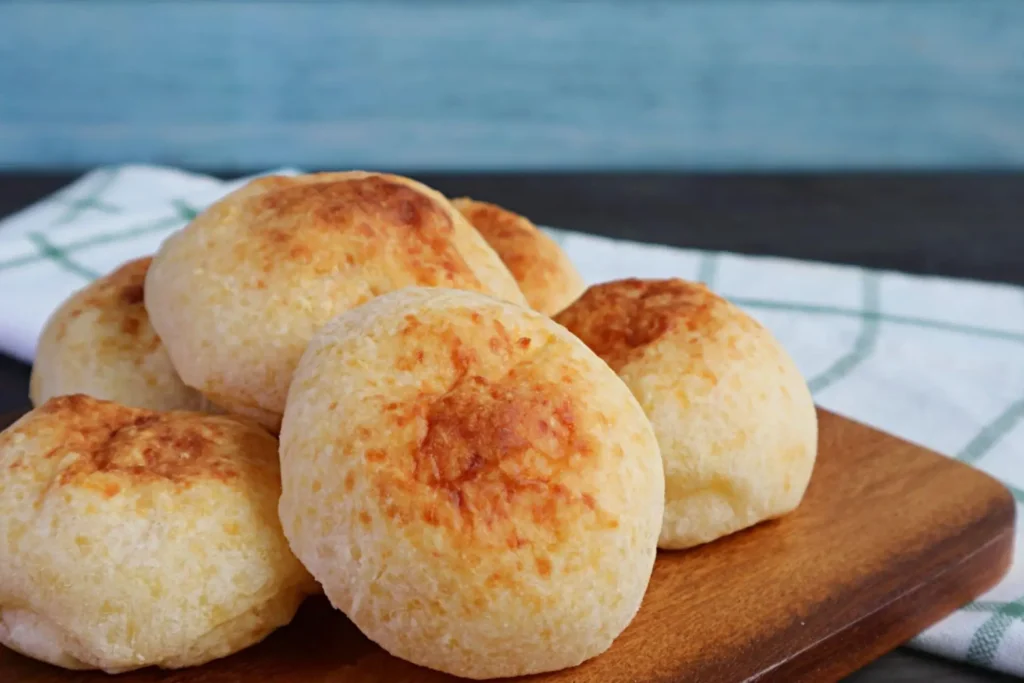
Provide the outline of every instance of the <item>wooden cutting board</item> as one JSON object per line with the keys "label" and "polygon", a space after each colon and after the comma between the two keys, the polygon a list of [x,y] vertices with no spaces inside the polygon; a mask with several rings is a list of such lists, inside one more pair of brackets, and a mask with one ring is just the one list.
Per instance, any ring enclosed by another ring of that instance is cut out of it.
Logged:
{"label": "wooden cutting board", "polygon": [[[1008,570],[1012,551],[1015,505],[1008,491],[993,479],[962,464],[831,413],[820,411],[820,456],[806,497],[799,510],[783,520],[767,523],[695,550],[660,554],[648,592],[638,616],[607,653],[575,669],[523,680],[590,683],[694,681],[830,681],[848,674],[890,650],[993,585]],[[261,683],[394,683],[455,680],[396,659],[383,652],[321,598],[309,600],[293,623],[252,649],[199,668],[169,673],[151,670],[117,676],[65,671],[23,658],[0,647],[0,681],[7,683],[81,683],[93,681],[211,683],[257,680]]]}

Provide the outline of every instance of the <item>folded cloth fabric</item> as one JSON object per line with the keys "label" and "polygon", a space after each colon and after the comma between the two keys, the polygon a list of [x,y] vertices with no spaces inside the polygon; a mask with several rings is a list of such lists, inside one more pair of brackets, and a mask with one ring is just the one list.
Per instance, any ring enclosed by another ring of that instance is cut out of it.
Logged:
{"label": "folded cloth fabric", "polygon": [[[1024,501],[1024,288],[908,275],[842,266],[697,251],[628,242],[545,228],[559,241],[589,283],[634,276],[699,279],[744,308],[774,332],[798,362],[819,404],[977,466],[1008,484],[1020,506]],[[54,195],[0,223],[0,351],[31,363],[36,341],[50,312],[75,290],[127,260],[154,252],[165,237],[243,180],[228,182],[165,168],[128,166],[98,169]],[[912,647],[1024,677],[1024,538],[1018,530],[1016,560],[1009,576],[991,592],[914,638]]]}

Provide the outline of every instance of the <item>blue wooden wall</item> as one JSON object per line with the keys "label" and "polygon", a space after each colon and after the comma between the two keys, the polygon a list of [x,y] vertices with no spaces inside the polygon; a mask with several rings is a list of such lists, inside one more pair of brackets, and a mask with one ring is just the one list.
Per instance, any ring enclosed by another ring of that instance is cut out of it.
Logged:
{"label": "blue wooden wall", "polygon": [[81,167],[131,161],[230,169],[290,164],[307,167],[382,167],[407,169],[680,168],[689,169],[898,168],[973,167],[1024,168],[1024,0],[706,0],[570,2],[556,1],[363,0],[354,2],[68,1],[0,2],[0,168]]}

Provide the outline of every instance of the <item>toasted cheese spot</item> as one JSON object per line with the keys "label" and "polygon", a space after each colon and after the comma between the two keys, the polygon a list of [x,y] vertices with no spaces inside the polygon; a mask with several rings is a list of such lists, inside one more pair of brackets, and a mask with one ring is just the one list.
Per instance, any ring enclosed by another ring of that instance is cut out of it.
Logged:
{"label": "toasted cheese spot", "polygon": [[[151,259],[147,258],[133,263],[132,275],[137,277],[140,273],[143,277],[123,286],[120,292],[120,300],[127,306],[136,306],[143,303],[144,299],[144,276],[146,270]],[[145,266],[138,272],[140,263]]]}
{"label": "toasted cheese spot", "polygon": [[[644,349],[675,330],[684,330],[698,336],[714,334],[722,325],[723,318],[733,319],[728,303],[701,284],[676,280],[655,280],[625,279],[592,286],[574,303],[556,316],[555,320],[576,335],[615,370],[619,371],[628,363],[642,354]],[[708,380],[713,383],[718,380],[703,369]]]}
{"label": "toasted cheese spot", "polygon": [[34,658],[77,669],[99,669],[111,674],[142,668],[180,669],[221,658],[259,641],[291,619],[302,600],[316,586],[287,546],[276,512],[281,490],[276,439],[255,424],[233,418],[196,413],[137,409],[73,393],[48,400],[0,434],[0,466],[16,458],[28,464],[26,470],[0,477],[0,592],[5,628],[0,628],[3,644]]}
{"label": "toasted cheese spot", "polygon": [[[576,338],[546,316],[500,299],[464,291],[409,288],[386,294],[325,324],[313,337],[297,369],[283,420],[281,450],[283,492],[278,509],[283,527],[295,551],[318,580],[333,605],[345,612],[363,633],[397,657],[452,674],[482,679],[554,671],[602,652],[633,617],[649,580],[664,507],[664,471],[653,429],[625,384]],[[325,407],[336,399],[345,419],[335,419]],[[314,495],[308,482],[323,477],[324,488]],[[357,485],[349,492],[344,482],[351,472]],[[394,371],[403,360],[413,369]],[[542,641],[537,634],[549,628],[550,637]]]}
{"label": "toasted cheese spot", "polygon": [[[236,477],[238,473],[230,451],[226,452],[222,445],[225,439],[226,418],[173,412],[165,413],[127,407],[78,394],[52,398],[37,410],[37,419],[27,424],[21,434],[29,439],[39,431],[58,428],[67,434],[60,445],[45,453],[43,457],[67,462],[56,482],[58,486],[88,486],[87,482],[96,481],[94,487],[109,498],[120,493],[123,483],[161,480],[180,486],[190,486],[193,481],[215,479],[225,481]],[[250,439],[259,440],[263,434],[257,431]]]}
{"label": "toasted cheese spot", "polygon": [[30,384],[30,399],[37,406],[54,396],[83,393],[129,405],[159,409],[203,409],[200,394],[185,385],[179,377],[150,321],[144,302],[146,277],[152,260],[148,257],[130,261],[75,293],[54,312],[41,334]]}
{"label": "toasted cheese spot", "polygon": [[[587,459],[596,447],[585,433],[579,431],[574,400],[561,383],[524,384],[512,377],[492,382],[476,374],[460,379],[448,393],[430,402],[425,414],[422,440],[412,445],[411,458],[401,459],[411,469],[403,474],[402,489],[412,481],[435,494],[426,496],[429,503],[421,518],[430,524],[461,530],[477,538],[501,539],[512,550],[530,542],[516,532],[514,520],[520,517],[557,531],[559,518],[571,509],[596,510],[594,496],[576,494],[558,481],[565,472],[579,467],[580,458]],[[396,482],[391,478],[380,491],[392,501],[386,509],[388,516],[405,519],[410,514],[406,507],[424,498],[394,496]]]}
{"label": "toasted cheese spot", "polygon": [[451,202],[477,230],[500,257],[514,277],[531,308],[550,315],[562,310],[579,296],[585,288],[584,280],[559,245],[525,217],[496,205],[461,197]]}
{"label": "toasted cheese spot", "polygon": [[231,193],[195,217],[191,223],[162,244],[147,275],[146,308],[180,375],[206,396],[217,395],[219,408],[255,419],[272,431],[279,429],[292,374],[313,333],[332,318],[388,292],[416,286],[452,288],[490,294],[512,302],[526,303],[514,280],[495,253],[443,195],[411,179],[389,174],[354,171],[256,179]]}
{"label": "toasted cheese spot", "polygon": [[659,548],[682,549],[705,543],[768,519],[784,516],[800,505],[816,460],[817,424],[813,398],[799,369],[771,333],[742,310],[700,284],[676,280],[631,280],[607,282],[592,288],[555,318],[607,362],[635,395],[651,421],[666,466],[666,507]]}
{"label": "toasted cheese spot", "polygon": [[[159,347],[159,339],[151,326],[143,303],[145,278],[151,262],[150,256],[128,262],[104,277],[96,281],[84,291],[81,304],[71,312],[70,317],[75,319],[87,311],[93,311],[98,317],[98,323],[120,329],[124,336],[102,339],[99,343],[116,344],[122,346],[134,345],[143,347],[151,351]],[[62,334],[58,334],[58,342],[66,333],[66,324]]]}
{"label": "toasted cheese spot", "polygon": [[[324,275],[382,258],[391,258],[400,264],[409,284],[458,287],[480,291],[486,291],[453,242],[454,226],[450,212],[431,197],[404,183],[384,175],[348,176],[324,174],[311,176],[303,182],[272,187],[250,199],[253,218],[249,226],[255,238],[262,241],[264,270],[270,272],[281,268],[281,250],[285,251],[288,260],[314,266],[321,262]],[[321,254],[326,243],[335,245],[332,253]],[[364,301],[378,293],[371,284]]]}

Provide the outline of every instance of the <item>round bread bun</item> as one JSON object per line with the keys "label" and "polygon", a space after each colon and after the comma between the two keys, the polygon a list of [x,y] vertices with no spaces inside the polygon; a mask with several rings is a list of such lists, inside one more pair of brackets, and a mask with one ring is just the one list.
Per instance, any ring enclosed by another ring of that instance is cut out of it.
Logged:
{"label": "round bread bun", "polygon": [[586,287],[585,281],[565,253],[556,242],[526,218],[494,204],[465,198],[453,199],[453,205],[468,219],[500,257],[513,275],[530,306],[549,316],[560,311],[581,295]]}
{"label": "round bread bun", "polygon": [[146,280],[145,305],[183,380],[223,409],[255,419],[276,432],[294,368],[313,333],[329,319],[382,293],[414,285],[442,286],[486,292],[517,303],[526,303],[512,276],[492,249],[444,196],[418,182],[398,176],[354,171],[256,179],[216,203],[161,245]]}
{"label": "round bread bun", "polygon": [[395,656],[432,669],[476,679],[529,674],[571,667],[606,650],[637,612],[652,572],[663,509],[663,472],[655,436],[635,399],[607,366],[575,338],[542,314],[480,294],[444,289],[412,288],[383,296],[332,321],[316,335],[303,356],[290,391],[282,429],[282,525],[294,551],[322,585],[333,605],[345,613],[367,636]]}
{"label": "round bread bun", "polygon": [[52,397],[80,393],[130,406],[158,410],[202,410],[208,408],[200,393],[186,386],[179,377],[163,344],[151,325],[143,302],[145,277],[151,258],[142,258],[126,263],[111,273],[94,281],[71,296],[48,319],[38,343],[30,381],[29,395],[33,405],[39,406]]}
{"label": "round bread bun", "polygon": [[768,519],[781,516],[798,507],[808,484],[817,453],[817,418],[810,392],[795,364],[771,334],[743,311],[700,284],[674,280],[633,280],[596,284],[556,319],[602,357],[620,376],[639,401],[655,429],[664,461],[666,482],[666,508],[659,546],[664,549],[685,548],[708,542]]}
{"label": "round bread bun", "polygon": [[135,409],[78,394],[52,398],[0,434],[0,643],[27,656],[70,669],[100,669],[113,673],[151,666],[178,668],[201,664],[250,646],[291,620],[303,598],[315,589],[315,583],[290,551],[276,515],[280,486],[276,439],[256,425],[232,417]]}

